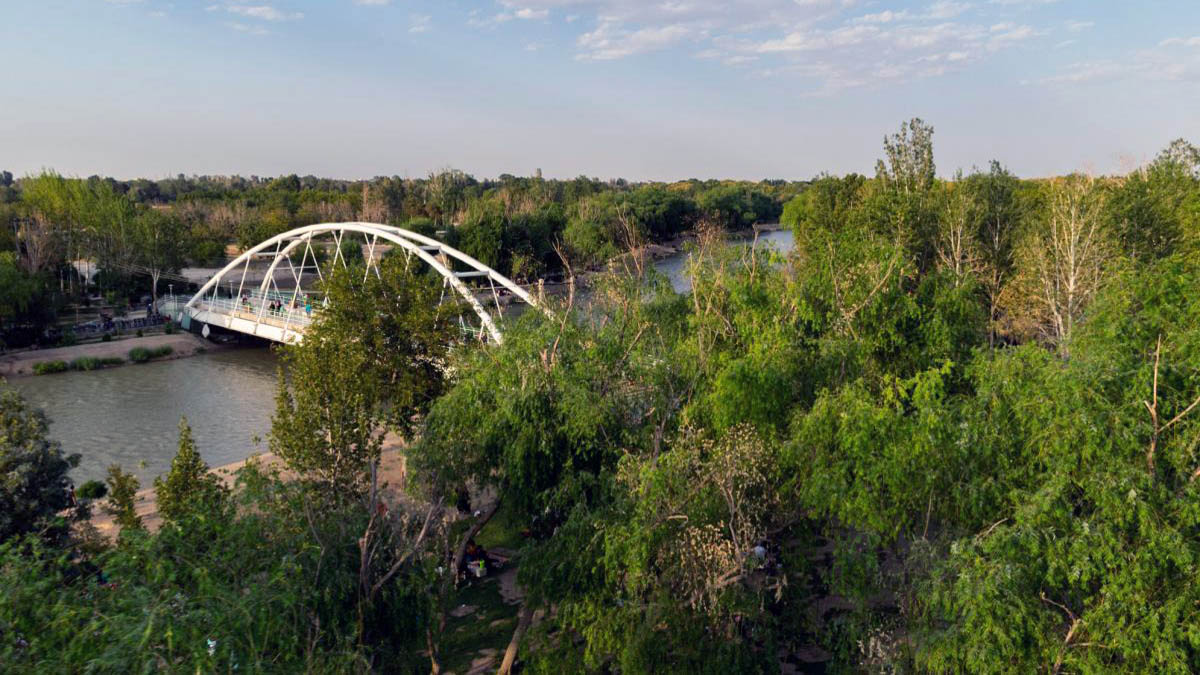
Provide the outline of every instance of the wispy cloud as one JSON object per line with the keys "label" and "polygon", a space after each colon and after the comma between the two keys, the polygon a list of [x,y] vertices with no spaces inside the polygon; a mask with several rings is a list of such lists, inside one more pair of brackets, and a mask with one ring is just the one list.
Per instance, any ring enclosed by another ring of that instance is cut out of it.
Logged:
{"label": "wispy cloud", "polygon": [[266,29],[260,26],[253,26],[242,23],[232,22],[228,24],[232,30],[252,35],[265,35],[269,33]]}
{"label": "wispy cloud", "polygon": [[537,9],[527,7],[517,10],[514,14],[516,18],[525,20],[540,19],[546,18],[549,14],[549,10],[546,8]]}
{"label": "wispy cloud", "polygon": [[353,0],[353,4],[365,6],[382,6],[391,4],[391,0]]}
{"label": "wispy cloud", "polygon": [[242,4],[224,4],[205,7],[207,11],[223,11],[240,16],[270,22],[279,22],[301,20],[305,15],[300,12],[290,12],[278,9],[274,6],[265,4],[252,5]]}
{"label": "wispy cloud", "polygon": [[410,26],[407,32],[415,34],[427,32],[432,28],[432,17],[428,15],[411,14],[410,17]]}
{"label": "wispy cloud", "polygon": [[[1054,25],[1030,20],[1032,6],[1048,4],[1055,0],[931,0],[901,9],[866,0],[579,0],[494,0],[498,12],[472,10],[467,23],[476,28],[496,29],[506,24],[510,30],[523,18],[551,21],[569,30],[577,25],[574,58],[581,61],[607,61],[683,47],[696,58],[735,67],[754,65],[759,76],[787,75],[810,80],[812,89],[823,91],[931,77],[965,69],[995,53],[1019,48],[1052,34]],[[1067,30],[1079,33],[1087,22],[1069,23]]]}
{"label": "wispy cloud", "polygon": [[1103,59],[1071,63],[1055,74],[1033,81],[1037,84],[1056,86],[1109,83],[1127,79],[1134,79],[1142,83],[1151,81],[1200,83],[1200,48],[1200,36],[1188,38],[1167,38],[1152,47],[1135,50],[1118,58]]}
{"label": "wispy cloud", "polygon": [[605,22],[594,30],[579,36],[577,42],[581,50],[577,58],[584,60],[611,60],[661,49],[675,44],[686,38],[690,32],[688,28],[680,25],[670,25],[659,27],[648,27],[630,31],[618,22]]}

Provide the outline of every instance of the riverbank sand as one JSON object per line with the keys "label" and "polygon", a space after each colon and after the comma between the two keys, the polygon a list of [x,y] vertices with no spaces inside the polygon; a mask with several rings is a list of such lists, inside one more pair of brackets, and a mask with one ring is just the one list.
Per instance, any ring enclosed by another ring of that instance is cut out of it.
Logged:
{"label": "riverbank sand", "polygon": [[[403,452],[405,444],[399,437],[390,434],[384,439],[378,476],[379,485],[386,492],[393,492],[403,487],[406,475],[406,458]],[[265,468],[280,469],[282,477],[287,478],[291,475],[283,466],[283,461],[277,456],[270,452],[256,454],[244,460],[212,469],[227,485],[232,486],[235,480],[236,472],[252,460],[257,460]],[[139,491],[135,497],[136,511],[147,528],[152,531],[157,530],[162,521],[158,513],[154,491],[152,485]],[[114,540],[119,529],[111,516],[104,511],[103,504],[108,500],[97,500],[93,505],[91,522],[103,536]]]}
{"label": "riverbank sand", "polygon": [[20,377],[32,374],[34,365],[41,362],[58,361],[69,362],[80,357],[109,358],[116,357],[128,360],[128,352],[137,346],[151,349],[167,346],[171,347],[172,353],[163,359],[181,358],[193,355],[201,351],[211,351],[221,346],[189,333],[176,333],[119,339],[108,342],[97,342],[64,347],[23,351],[0,355],[0,377]]}

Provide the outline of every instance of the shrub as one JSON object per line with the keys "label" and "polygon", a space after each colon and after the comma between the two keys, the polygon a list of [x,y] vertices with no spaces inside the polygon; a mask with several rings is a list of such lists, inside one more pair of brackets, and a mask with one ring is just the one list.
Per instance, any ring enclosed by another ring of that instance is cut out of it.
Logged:
{"label": "shrub", "polygon": [[228,491],[219,477],[212,473],[197,451],[190,428],[185,418],[181,418],[180,425],[179,449],[165,478],[156,478],[154,482],[158,511],[167,520],[178,521],[191,511],[203,512],[221,508],[228,500]]}
{"label": "shrub", "polygon": [[63,333],[59,340],[59,346],[72,346],[78,343],[77,335],[72,331],[68,330]]}
{"label": "shrub", "polygon": [[100,499],[106,496],[108,492],[108,488],[103,482],[96,480],[89,480],[79,487],[76,491],[76,497],[82,499]]}
{"label": "shrub", "polygon": [[124,363],[124,359],[120,357],[103,357],[99,359],[101,366],[111,366],[120,365]]}
{"label": "shrub", "polygon": [[[56,514],[69,507],[68,472],[79,463],[79,455],[66,455],[58,443],[47,438],[48,422],[44,414],[31,406],[16,392],[0,381],[0,545],[9,537],[38,532],[50,536],[62,533],[62,526],[56,523]],[[0,639],[0,662],[4,662],[10,631],[1,612],[0,625],[5,632],[5,639]]]}
{"label": "shrub", "polygon": [[88,371],[97,369],[102,365],[101,360],[95,357],[85,357],[87,356],[74,359],[70,364],[70,369],[80,371]]}
{"label": "shrub", "polygon": [[58,373],[68,370],[68,364],[64,361],[56,360],[52,361],[39,362],[33,365],[33,374],[40,375]]}
{"label": "shrub", "polygon": [[108,467],[107,479],[109,499],[105,509],[115,520],[122,530],[142,529],[143,525],[140,517],[136,512],[136,495],[140,487],[140,483],[134,475],[123,471],[120,465],[115,464]]}
{"label": "shrub", "polygon": [[170,335],[176,333],[176,328],[174,322],[169,319],[164,326],[164,330],[166,334]]}
{"label": "shrub", "polygon": [[155,348],[137,347],[130,350],[128,354],[129,360],[135,363],[143,363],[152,359],[164,357],[173,353],[173,348],[168,345]]}
{"label": "shrub", "polygon": [[142,329],[140,329],[140,328],[136,330],[136,337],[144,337],[144,333]]}
{"label": "shrub", "polygon": [[112,335],[109,333],[104,333],[101,339],[103,343],[104,342],[111,342],[112,340]]}

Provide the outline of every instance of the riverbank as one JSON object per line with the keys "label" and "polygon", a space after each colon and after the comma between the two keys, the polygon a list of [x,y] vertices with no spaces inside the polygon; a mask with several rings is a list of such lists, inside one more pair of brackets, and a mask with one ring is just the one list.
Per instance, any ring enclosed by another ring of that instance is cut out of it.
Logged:
{"label": "riverbank", "polygon": [[98,342],[46,349],[29,350],[0,355],[0,376],[11,378],[32,375],[35,364],[44,362],[61,361],[67,363],[79,358],[112,359],[121,358],[126,366],[131,363],[128,359],[129,350],[139,347],[152,350],[170,346],[171,353],[158,360],[182,358],[222,347],[189,333],[183,332],[169,335],[165,334],[118,339],[108,342]]}
{"label": "riverbank", "polygon": [[[383,444],[378,478],[381,489],[391,502],[396,492],[403,487],[406,476],[406,458],[403,453],[404,443],[399,437],[388,435]],[[258,461],[264,468],[279,469],[284,479],[294,476],[284,469],[282,460],[271,452],[252,454],[246,459],[214,468],[212,472],[221,478],[227,486],[233,486],[238,471],[251,461]],[[138,491],[135,499],[136,511],[149,531],[155,531],[161,526],[162,520],[158,512],[155,493],[152,484]],[[114,540],[119,530],[112,516],[104,512],[103,503],[107,500],[99,500],[93,504],[91,523],[100,534]]]}

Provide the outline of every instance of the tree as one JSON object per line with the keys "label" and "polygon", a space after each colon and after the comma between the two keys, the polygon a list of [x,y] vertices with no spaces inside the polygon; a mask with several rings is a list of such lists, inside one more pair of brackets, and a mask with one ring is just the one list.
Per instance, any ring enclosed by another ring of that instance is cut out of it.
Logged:
{"label": "tree", "polygon": [[932,139],[934,128],[919,118],[914,118],[902,124],[899,133],[884,137],[884,147],[886,158],[878,161],[876,167],[877,177],[890,187],[906,194],[926,192],[933,187],[936,177],[936,167],[934,161]]}
{"label": "tree", "polygon": [[14,316],[25,311],[37,293],[38,289],[36,282],[30,277],[18,266],[15,253],[0,250],[0,332],[6,322],[11,321]]}
{"label": "tree", "polygon": [[980,217],[978,206],[960,170],[952,181],[943,185],[941,200],[941,216],[934,246],[940,267],[950,274],[956,287],[961,285],[966,278],[973,275],[979,262],[979,255],[976,250]]}
{"label": "tree", "polygon": [[219,477],[213,474],[197,452],[190,427],[185,416],[180,421],[180,434],[178,451],[165,478],[156,478],[154,482],[157,509],[167,521],[178,521],[189,513],[210,512],[223,504],[227,496],[227,490]]}
{"label": "tree", "polygon": [[1026,267],[1026,286],[1034,303],[1034,314],[1040,334],[1047,342],[1056,346],[1062,355],[1067,355],[1072,332],[1091,299],[1103,283],[1104,273],[1112,261],[1113,245],[1111,234],[1103,221],[1104,194],[1093,178],[1077,175],[1052,181],[1047,187],[1049,203],[1041,227],[1032,230],[1023,245],[1023,261]]}
{"label": "tree", "polygon": [[11,537],[33,532],[54,536],[62,535],[62,525],[53,521],[56,515],[71,505],[69,470],[78,464],[79,454],[65,455],[59,444],[47,438],[48,422],[42,411],[33,408],[15,391],[0,381],[0,543]]}
{"label": "tree", "polygon": [[108,467],[106,481],[108,488],[108,502],[105,506],[105,511],[112,516],[122,532],[144,529],[143,523],[136,511],[136,496],[141,484],[134,475],[123,471],[120,465],[113,464]]}
{"label": "tree", "polygon": [[1180,168],[1189,173],[1195,179],[1200,180],[1200,149],[1194,145],[1181,138],[1171,142],[1156,158],[1154,165],[1160,166],[1173,165]]}
{"label": "tree", "polygon": [[994,346],[1001,305],[1001,295],[1013,275],[1014,267],[1013,251],[1023,213],[1017,198],[1018,180],[996,161],[992,161],[987,173],[974,172],[967,180],[965,187],[970,194],[979,219],[975,234],[974,246],[979,258],[979,276],[987,299],[989,322],[989,343]]}
{"label": "tree", "polygon": [[152,209],[141,212],[131,223],[131,236],[135,262],[147,268],[151,277],[153,301],[157,303],[158,281],[164,271],[169,272],[178,271],[184,262],[184,255],[187,244],[184,225],[174,214]]}
{"label": "tree", "polygon": [[384,434],[390,428],[406,435],[412,431],[418,417],[444,388],[446,358],[458,330],[458,306],[453,302],[440,302],[441,286],[400,256],[388,256],[379,262],[379,275],[367,274],[359,266],[336,270],[323,286],[327,302],[315,316],[302,344],[284,351],[285,374],[281,372],[269,447],[294,470],[334,489],[355,492],[365,489],[368,469],[378,458]]}

